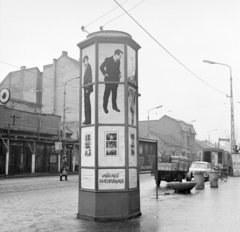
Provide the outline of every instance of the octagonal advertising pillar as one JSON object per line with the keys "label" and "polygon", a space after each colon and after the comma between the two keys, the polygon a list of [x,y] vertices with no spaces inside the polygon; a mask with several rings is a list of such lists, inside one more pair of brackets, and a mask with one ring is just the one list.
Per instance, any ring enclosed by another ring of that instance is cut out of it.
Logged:
{"label": "octagonal advertising pillar", "polygon": [[140,47],[132,38],[128,33],[117,31],[100,31],[88,35],[86,40],[79,43],[80,53],[80,119],[79,123],[80,139],[79,182],[78,218],[101,221],[127,220],[141,215],[140,207],[138,156],[138,77],[137,73],[138,61],[138,51]]}

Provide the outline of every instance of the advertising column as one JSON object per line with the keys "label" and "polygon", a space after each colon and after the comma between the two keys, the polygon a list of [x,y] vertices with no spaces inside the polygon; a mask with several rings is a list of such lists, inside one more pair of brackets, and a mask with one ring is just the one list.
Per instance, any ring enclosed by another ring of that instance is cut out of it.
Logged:
{"label": "advertising column", "polygon": [[128,33],[116,31],[101,31],[95,33],[89,34],[86,40],[78,44],[80,51],[80,74],[81,78],[80,91],[80,142],[81,146],[79,172],[79,201],[78,218],[85,218],[98,221],[121,220],[126,220],[141,215],[140,208],[138,159],[137,141],[138,133],[138,120],[137,109],[138,105],[137,70],[137,52],[140,47],[132,38]]}

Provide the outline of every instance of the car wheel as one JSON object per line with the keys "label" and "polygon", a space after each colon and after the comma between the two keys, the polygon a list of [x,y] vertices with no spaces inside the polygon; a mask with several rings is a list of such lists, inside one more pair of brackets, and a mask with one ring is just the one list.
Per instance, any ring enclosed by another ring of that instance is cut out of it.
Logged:
{"label": "car wheel", "polygon": [[178,180],[181,184],[182,182],[182,175],[180,174],[178,174],[177,178],[177,182]]}
{"label": "car wheel", "polygon": [[209,181],[209,175],[205,177],[205,181]]}
{"label": "car wheel", "polygon": [[159,180],[155,180],[157,188],[158,186],[159,188],[161,181],[161,179],[157,179]]}
{"label": "car wheel", "polygon": [[191,181],[192,177],[191,173],[187,173],[186,176],[186,181]]}

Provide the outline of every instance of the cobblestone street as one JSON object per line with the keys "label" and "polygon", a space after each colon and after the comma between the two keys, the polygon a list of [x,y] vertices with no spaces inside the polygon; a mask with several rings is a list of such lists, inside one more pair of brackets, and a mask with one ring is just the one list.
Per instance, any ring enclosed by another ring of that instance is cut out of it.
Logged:
{"label": "cobblestone street", "polygon": [[[0,224],[3,225],[1,231],[36,231],[37,226],[40,232],[42,226],[43,231],[59,231],[56,225],[64,222],[60,220],[68,220],[68,218],[76,218],[77,208],[78,185],[77,176],[71,176],[71,180],[60,182],[57,177],[31,178],[11,180],[9,184],[3,184],[4,180],[0,180],[0,205],[1,203],[0,211],[1,215],[0,220]],[[50,219],[52,224],[53,222],[54,228],[49,228],[45,226],[47,225]],[[59,220],[59,215],[66,217]]]}
{"label": "cobblestone street", "polygon": [[14,232],[21,231],[25,232],[39,231],[43,232],[48,231],[95,232],[106,232],[119,231],[123,232],[156,231],[184,231],[205,232],[211,230],[211,232],[220,231],[238,231],[240,227],[240,206],[239,202],[240,182],[240,178],[229,178],[227,182],[219,182],[219,188],[210,188],[209,182],[205,182],[205,190],[192,190],[191,194],[176,194],[163,183],[159,189],[159,200],[156,199],[153,177],[149,175],[141,175],[141,208],[142,216],[138,218],[123,222],[116,222],[102,223],[77,219],[78,197],[78,176],[69,176],[69,181],[60,182],[58,176],[52,177],[24,178],[12,179],[0,179],[0,218],[1,232]]}

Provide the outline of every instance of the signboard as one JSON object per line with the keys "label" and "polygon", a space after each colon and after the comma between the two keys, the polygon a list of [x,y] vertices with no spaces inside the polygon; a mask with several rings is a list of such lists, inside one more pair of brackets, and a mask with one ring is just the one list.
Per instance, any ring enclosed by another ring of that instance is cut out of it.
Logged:
{"label": "signboard", "polygon": [[62,150],[62,142],[55,142],[55,150]]}
{"label": "signboard", "polygon": [[135,169],[131,168],[130,170],[129,168],[129,187],[130,189],[135,188],[137,188],[137,169]]}
{"label": "signboard", "polygon": [[93,169],[83,169],[85,168],[81,169],[81,187],[87,189],[95,189],[95,170]]}
{"label": "signboard", "polygon": [[57,163],[57,154],[51,154],[50,157],[50,163]]}
{"label": "signboard", "polygon": [[218,155],[217,151],[212,151],[211,155],[212,157],[211,156],[211,161],[212,169],[214,167],[218,167]]}
{"label": "signboard", "polygon": [[232,160],[233,176],[240,176],[240,154],[236,153],[237,154],[231,154]]}
{"label": "signboard", "polygon": [[152,142],[154,141],[141,140],[140,138],[139,143],[139,157],[138,164],[140,171],[150,171],[153,169],[153,165],[157,165],[155,161],[157,156],[157,143],[156,141]]}
{"label": "signboard", "polygon": [[6,104],[10,99],[10,90],[7,88],[3,89],[0,91],[0,101],[2,104]]}

